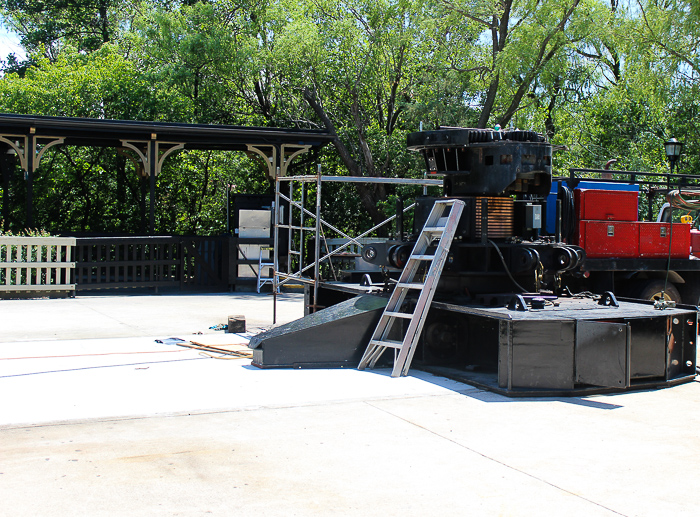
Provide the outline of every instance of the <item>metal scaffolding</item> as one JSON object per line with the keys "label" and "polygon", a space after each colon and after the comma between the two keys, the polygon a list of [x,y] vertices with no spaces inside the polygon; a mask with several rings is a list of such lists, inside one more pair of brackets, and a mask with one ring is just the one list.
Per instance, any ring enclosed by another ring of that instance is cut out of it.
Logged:
{"label": "metal scaffolding", "polygon": [[[322,183],[326,182],[413,185],[424,186],[424,190],[429,186],[442,186],[442,179],[371,178],[348,176],[322,176],[319,168],[318,174],[305,176],[277,176],[275,185],[274,222],[274,256],[273,289],[274,302],[273,323],[276,323],[276,310],[277,294],[279,287],[291,282],[298,282],[312,287],[314,304],[308,308],[313,313],[316,309],[315,303],[318,293],[320,264],[343,252],[348,246],[355,245],[360,248],[364,245],[360,240],[395,219],[395,214],[356,237],[352,237],[321,218]],[[343,237],[347,242],[332,250],[328,247],[325,237],[325,228]],[[313,260],[304,260],[309,254],[305,244],[309,238],[309,232],[313,237]],[[279,254],[283,231],[287,238],[286,255]],[[315,205],[310,206],[312,193],[309,192],[311,186],[315,186]],[[280,264],[280,256],[287,256],[286,264]],[[413,208],[415,203],[404,209],[404,213]],[[285,203],[289,207],[288,214],[284,214]],[[323,242],[325,248],[322,256],[321,247]]]}

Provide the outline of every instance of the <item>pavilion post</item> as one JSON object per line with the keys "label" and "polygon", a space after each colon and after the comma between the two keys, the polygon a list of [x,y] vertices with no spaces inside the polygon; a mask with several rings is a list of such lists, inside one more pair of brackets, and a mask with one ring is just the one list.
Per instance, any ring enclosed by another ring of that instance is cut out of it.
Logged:
{"label": "pavilion post", "polygon": [[154,236],[155,230],[155,191],[156,181],[157,159],[157,153],[156,155],[157,147],[155,141],[151,140],[148,147],[149,156],[148,163],[150,186],[150,202],[149,225],[149,234]]}
{"label": "pavilion post", "polygon": [[9,188],[11,171],[14,169],[14,163],[13,156],[9,154],[2,149],[2,153],[0,156],[0,168],[2,172],[2,183],[3,187],[2,206],[2,217],[3,225],[2,230],[5,231],[8,229],[10,212],[9,207]]}
{"label": "pavilion post", "polygon": [[36,164],[35,165],[36,149],[36,136],[32,133],[28,138],[27,146],[25,150],[26,158],[26,167],[25,176],[27,193],[26,194],[26,228],[34,228],[35,224],[34,218],[33,201],[33,177]]}

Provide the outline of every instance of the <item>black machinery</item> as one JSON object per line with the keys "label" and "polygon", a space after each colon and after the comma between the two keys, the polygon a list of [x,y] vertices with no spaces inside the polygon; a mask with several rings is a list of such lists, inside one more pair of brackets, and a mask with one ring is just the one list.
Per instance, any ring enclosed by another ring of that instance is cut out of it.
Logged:
{"label": "black machinery", "polygon": [[[414,358],[414,366],[510,395],[572,394],[678,384],[695,378],[697,316],[696,307],[659,305],[630,300],[617,300],[612,293],[572,295],[569,288],[581,274],[586,255],[582,248],[562,241],[560,230],[548,235],[543,229],[545,202],[552,186],[552,147],[541,134],[530,131],[447,128],[409,134],[407,147],[422,154],[429,175],[443,175],[444,196],[463,200],[464,207]],[[364,245],[362,256],[367,262],[382,266],[386,273],[385,287],[324,283],[312,303],[331,307],[252,339],[253,364],[262,367],[356,367],[383,310],[392,275],[402,270],[436,198],[418,198],[411,234],[398,230],[401,239]]]}
{"label": "black machinery", "polygon": [[[552,146],[540,134],[530,131],[500,131],[472,129],[447,129],[409,134],[408,148],[421,153],[429,173],[443,175],[445,196],[465,201],[465,207],[443,275],[441,293],[462,294],[471,297],[524,291],[537,293],[544,289],[554,291],[560,288],[562,274],[576,272],[583,263],[584,253],[581,248],[559,242],[554,236],[542,236],[543,202],[550,191],[551,181]],[[362,258],[371,263],[401,269],[412,248],[415,236],[422,226],[436,198],[418,198],[413,231],[407,242],[391,242],[364,246]]]}

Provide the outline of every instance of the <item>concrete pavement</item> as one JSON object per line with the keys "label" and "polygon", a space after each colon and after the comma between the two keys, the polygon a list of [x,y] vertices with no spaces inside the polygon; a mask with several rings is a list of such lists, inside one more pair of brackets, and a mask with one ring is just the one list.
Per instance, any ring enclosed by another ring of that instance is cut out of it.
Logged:
{"label": "concrete pavement", "polygon": [[[271,324],[271,296],[248,294],[202,296],[81,297],[71,300],[0,300],[0,515],[384,515],[696,515],[696,487],[700,486],[700,383],[695,382],[671,389],[582,398],[510,399],[415,370],[407,378],[391,379],[388,370],[258,370],[246,359],[219,360],[190,349],[155,342],[159,338],[206,332],[231,314],[242,314],[262,327]],[[304,310],[299,295],[287,295],[282,319],[294,319]]]}
{"label": "concrete pavement", "polygon": [[[133,337],[175,333],[192,334],[198,332],[208,332],[209,327],[219,324],[226,324],[230,315],[245,314],[247,326],[255,328],[273,325],[273,297],[269,294],[244,293],[192,295],[184,294],[156,295],[79,295],[74,298],[62,299],[44,299],[0,300],[0,342],[29,341],[48,339],[85,339],[111,337]],[[284,293],[278,296],[278,323],[294,320],[303,316],[303,294]]]}

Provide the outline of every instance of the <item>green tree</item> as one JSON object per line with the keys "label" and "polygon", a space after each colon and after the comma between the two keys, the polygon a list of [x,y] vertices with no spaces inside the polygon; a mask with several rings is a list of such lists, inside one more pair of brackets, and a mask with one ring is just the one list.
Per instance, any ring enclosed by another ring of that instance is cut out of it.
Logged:
{"label": "green tree", "polygon": [[[0,82],[0,111],[23,114],[119,119],[159,120],[176,117],[180,101],[166,91],[154,88],[137,69],[133,62],[123,57],[116,46],[108,43],[89,55],[67,48],[53,61],[43,57],[23,75],[6,74]],[[139,178],[125,160],[110,149],[59,147],[54,148],[45,155],[35,176],[35,211],[37,224],[53,231],[144,231],[138,208],[143,206],[144,199]],[[10,189],[17,211],[23,212],[24,184],[16,174]],[[24,219],[18,212],[13,219],[12,224],[24,224]]]}
{"label": "green tree", "polygon": [[[409,0],[369,2],[362,0],[345,1],[327,0],[299,4],[291,2],[279,4],[288,22],[280,24],[274,39],[268,46],[279,89],[294,98],[281,99],[280,103],[288,109],[289,118],[318,123],[334,135],[333,145],[339,162],[349,175],[367,177],[406,176],[414,166],[405,149],[407,107],[411,104],[412,89],[418,80],[418,59],[424,49],[420,27],[421,13],[418,3]],[[383,220],[386,216],[377,203],[387,198],[388,190],[382,185],[358,184],[357,191],[362,206],[374,223]],[[327,157],[329,169],[336,169],[333,158]],[[299,104],[298,99],[304,99],[307,105]]]}
{"label": "green tree", "polygon": [[568,52],[594,32],[606,13],[599,2],[592,0],[464,0],[460,1],[442,0],[447,13],[444,22],[458,33],[478,33],[478,40],[468,39],[469,47],[464,49],[464,61],[450,64],[479,79],[482,85],[471,92],[472,102],[481,106],[477,126],[482,128],[497,123],[504,127],[512,121],[519,111],[529,107],[522,104],[537,97],[537,90],[549,87],[555,91],[562,86],[562,72],[568,68]]}
{"label": "green tree", "polygon": [[146,12],[134,22],[135,29],[130,38],[133,49],[132,59],[138,60],[141,68],[152,83],[174,90],[187,104],[187,113],[182,121],[204,123],[247,123],[246,116],[242,112],[238,97],[232,95],[229,86],[232,77],[240,73],[236,70],[244,65],[248,57],[245,32],[250,21],[244,14],[244,6],[226,1],[214,3],[197,2],[192,5],[184,5],[175,10],[157,7]]}
{"label": "green tree", "polygon": [[13,113],[61,116],[143,120],[178,120],[184,110],[183,102],[161,85],[154,85],[138,68],[136,63],[124,57],[117,46],[109,44],[90,54],[85,54],[73,49],[67,49],[52,62],[47,58],[40,58],[35,65],[29,68],[23,78],[17,74],[7,74],[0,82],[0,110]]}
{"label": "green tree", "polygon": [[685,159],[680,163],[689,171],[697,170],[700,163],[698,156],[700,149],[700,115],[697,105],[697,99],[700,94],[700,6],[697,2],[686,0],[638,0],[637,5],[638,9],[634,37],[639,49],[637,56],[638,68],[646,84],[663,85],[665,108],[669,116],[665,137],[674,136],[685,142]]}
{"label": "green tree", "polygon": [[[43,57],[23,75],[7,74],[0,81],[0,111],[29,114],[131,120],[177,121],[191,118],[191,100],[164,82],[153,82],[153,75],[139,70],[138,61],[125,57],[120,46],[109,43],[89,55],[68,47],[53,61]],[[139,176],[139,167],[112,149],[65,147],[60,145],[47,152],[35,176],[34,189],[36,224],[56,232],[113,232],[146,233],[148,178]],[[242,154],[189,152],[173,155],[166,160],[162,175],[157,178],[156,231],[162,233],[216,233],[226,230],[224,194],[224,185],[237,185],[237,191],[255,193],[270,189],[261,166]],[[23,225],[25,186],[21,174],[14,174],[10,187],[11,201],[14,208],[9,223],[16,229]]]}
{"label": "green tree", "polygon": [[[48,115],[314,128],[326,128],[335,139],[318,157],[325,173],[369,177],[409,177],[423,173],[418,158],[405,150],[406,134],[424,125],[484,126],[512,124],[549,133],[551,140],[571,149],[555,162],[562,172],[567,166],[599,166],[614,157],[623,168],[665,170],[662,142],[672,135],[686,142],[685,171],[697,165],[700,112],[696,105],[699,83],[700,8],[689,0],[642,0],[624,4],[615,0],[276,0],[163,1],[89,0],[47,2],[39,0],[0,0],[2,11],[23,37],[32,62],[7,64],[0,85],[0,109],[9,112]],[[41,217],[52,221],[60,211],[81,207],[67,219],[74,228],[95,231],[103,213],[106,228],[140,228],[145,208],[144,184],[129,161],[108,151],[65,148],[50,151],[45,159],[52,172],[40,171],[37,187],[47,201]],[[157,225],[160,231],[214,232],[223,227],[224,185],[237,185],[237,191],[262,192],[271,189],[262,167],[245,156],[228,153],[183,152],[169,158],[158,181]],[[340,227],[354,228],[384,219],[397,195],[412,195],[383,185],[359,185],[355,193],[323,187],[343,201],[330,210]],[[297,171],[315,171],[309,156],[296,163]],[[121,200],[135,207],[129,215],[113,209]]]}
{"label": "green tree", "polygon": [[136,7],[129,0],[0,0],[0,11],[14,31],[20,35],[22,45],[32,54],[37,53],[54,60],[66,45],[74,46],[81,51],[94,51],[106,43],[113,41],[128,19],[128,13]]}
{"label": "green tree", "polygon": [[[661,2],[650,0],[637,3],[626,11],[613,2],[614,21],[600,38],[607,38],[596,42],[578,54],[599,66],[598,75],[591,80],[574,106],[562,105],[559,110],[561,131],[554,140],[572,149],[557,161],[564,166],[601,167],[608,159],[617,159],[615,167],[633,170],[669,172],[663,149],[663,142],[673,136],[687,143],[679,171],[694,172],[698,164],[698,139],[700,135],[700,122],[696,99],[698,93],[697,44],[700,33],[697,27],[698,8],[694,3],[681,1]],[[618,56],[617,60],[610,60],[613,55]]]}

